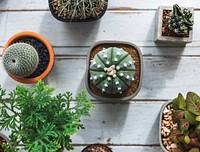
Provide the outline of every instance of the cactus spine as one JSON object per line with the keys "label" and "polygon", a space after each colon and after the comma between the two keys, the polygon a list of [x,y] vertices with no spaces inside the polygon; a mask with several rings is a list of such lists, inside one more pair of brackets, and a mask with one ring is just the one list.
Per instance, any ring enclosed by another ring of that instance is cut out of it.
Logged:
{"label": "cactus spine", "polygon": [[121,93],[129,87],[134,79],[135,71],[134,61],[132,57],[125,51],[122,48],[110,47],[102,50],[95,55],[93,60],[91,62],[89,70],[90,75],[90,79],[96,87],[102,91],[103,92],[111,94]]}
{"label": "cactus spine", "polygon": [[103,11],[107,5],[107,1],[105,0],[68,0],[52,0],[52,2],[51,2],[53,7],[56,11],[55,13],[59,16],[57,17],[61,17],[65,19],[71,19],[69,20],[79,19],[94,18],[99,18]]}
{"label": "cactus spine", "polygon": [[36,52],[35,48],[28,44],[24,43],[17,43],[10,45],[6,50],[4,55],[3,56],[3,65],[6,71],[10,74],[16,77],[26,77],[32,74],[36,69],[38,65],[39,61],[39,59],[37,51]]}
{"label": "cactus spine", "polygon": [[193,27],[192,14],[189,10],[185,8],[181,9],[176,3],[174,6],[173,4],[173,10],[171,14],[169,15],[171,16],[166,17],[166,20],[168,24],[168,28],[174,32],[179,35],[181,35],[185,34],[191,30],[192,30]]}

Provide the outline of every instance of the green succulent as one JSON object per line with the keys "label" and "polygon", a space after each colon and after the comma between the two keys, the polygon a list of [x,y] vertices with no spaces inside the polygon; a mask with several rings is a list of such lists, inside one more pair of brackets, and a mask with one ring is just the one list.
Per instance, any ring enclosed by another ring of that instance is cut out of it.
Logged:
{"label": "green succulent", "polygon": [[90,75],[90,79],[95,86],[103,92],[111,94],[121,93],[129,87],[134,79],[135,71],[135,67],[134,62],[135,62],[129,53],[125,51],[121,48],[114,47],[111,47],[104,49],[97,53],[92,61],[90,65],[89,71]]}
{"label": "green succulent", "polygon": [[32,74],[36,69],[38,65],[39,61],[39,59],[37,51],[36,52],[35,48],[28,44],[24,43],[16,43],[11,45],[10,45],[6,50],[3,56],[3,65],[6,71],[10,74],[17,77],[26,77]]}
{"label": "green succulent", "polygon": [[100,18],[101,15],[103,11],[107,5],[107,1],[105,0],[52,0],[51,2],[54,9],[58,8],[57,9],[56,12],[58,17],[62,16],[62,17],[66,19],[73,20],[79,19],[82,20],[88,18]]}
{"label": "green succulent", "polygon": [[188,92],[185,100],[181,93],[180,95],[179,93],[178,97],[173,100],[172,105],[173,109],[172,116],[173,123],[176,124],[177,122],[178,127],[171,132],[170,136],[170,140],[173,142],[178,144],[178,147],[173,151],[176,152],[183,152],[187,151],[192,152],[198,152],[200,149],[200,97],[196,94],[192,92]]}
{"label": "green succulent", "polygon": [[173,10],[169,17],[168,15],[166,18],[166,22],[168,23],[168,28],[174,32],[175,33],[179,35],[182,35],[187,33],[191,30],[193,29],[193,25],[194,23],[192,19],[192,14],[189,10],[185,8],[181,9],[176,3],[174,6],[173,4]]}

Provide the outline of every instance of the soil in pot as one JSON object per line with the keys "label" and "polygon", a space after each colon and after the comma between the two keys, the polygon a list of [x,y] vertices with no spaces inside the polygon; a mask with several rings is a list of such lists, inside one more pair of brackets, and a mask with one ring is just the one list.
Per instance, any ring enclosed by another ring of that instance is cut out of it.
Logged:
{"label": "soil in pot", "polygon": [[2,146],[2,144],[6,142],[6,140],[4,138],[0,137],[0,152],[4,152],[4,150]]}
{"label": "soil in pot", "polygon": [[40,75],[45,71],[48,66],[50,59],[49,53],[47,48],[42,42],[35,38],[31,37],[24,37],[19,39],[12,43],[16,43],[21,42],[29,44],[35,48],[38,53],[39,57],[39,63],[37,69],[29,76],[25,78],[34,78]]}
{"label": "soil in pot", "polygon": [[[69,11],[63,9],[63,5],[67,5],[66,4],[62,4],[67,2],[67,0],[66,1],[62,0],[49,0],[49,7],[52,14],[55,18],[61,21],[68,22],[84,22],[96,20],[102,17],[104,14],[107,8],[107,6],[108,0],[104,3],[103,2],[96,6],[94,7],[97,8],[95,12],[91,13],[89,14],[91,15],[87,15],[87,13],[92,11],[90,10],[86,10],[88,8],[85,8],[85,14],[84,16],[83,13],[82,8],[80,13],[78,9],[76,12],[77,13],[73,13],[75,12],[74,10],[70,10],[74,6],[69,6],[67,7]],[[89,3],[89,0],[88,2],[86,1],[85,3]]]}
{"label": "soil in pot", "polygon": [[168,104],[165,108],[163,112],[162,122],[161,133],[161,137],[163,146],[170,152],[172,152],[173,149],[177,147],[177,144],[176,143],[172,143],[170,140],[169,136],[170,136],[171,131],[177,127],[177,124],[173,124],[172,117],[172,113],[173,109],[172,104],[173,103]]}
{"label": "soil in pot", "polygon": [[90,145],[85,148],[82,152],[112,152],[110,148],[104,145],[100,144],[93,144],[95,145]]}
{"label": "soil in pot", "polygon": [[[136,92],[138,88],[140,83],[141,69],[141,65],[140,56],[136,48],[128,44],[98,44],[92,49],[89,57],[90,62],[99,51],[103,50],[103,48],[116,47],[122,48],[125,51],[129,53],[135,62],[134,64],[136,69],[135,70],[134,82],[133,80],[129,88],[125,90],[120,94],[120,93],[113,94],[109,94],[104,92],[93,85],[92,81],[90,81],[90,74],[88,74],[88,85],[92,93],[98,96],[105,97],[114,98],[118,98],[127,97],[132,95]],[[89,72],[88,70],[87,72]]]}
{"label": "soil in pot", "polygon": [[173,11],[171,10],[163,10],[162,23],[162,36],[166,36],[177,37],[189,37],[189,30],[186,34],[180,35],[176,34],[176,33],[168,28],[168,23],[166,21],[166,17],[169,16],[171,15],[169,14]]}

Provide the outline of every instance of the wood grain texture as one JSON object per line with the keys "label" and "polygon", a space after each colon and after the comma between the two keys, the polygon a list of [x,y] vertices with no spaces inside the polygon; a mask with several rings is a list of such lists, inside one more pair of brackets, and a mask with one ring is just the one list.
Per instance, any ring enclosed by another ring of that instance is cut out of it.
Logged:
{"label": "wood grain texture", "polygon": [[[198,92],[200,84],[200,80],[198,78],[200,74],[200,59],[199,57],[173,57],[144,57],[144,75],[141,89],[135,99],[154,99],[159,100],[172,99],[176,97],[179,92],[185,94],[189,91],[193,91]],[[64,92],[67,90],[71,91],[75,94],[85,88],[85,80],[86,58],[57,58],[53,69],[49,75],[44,81],[49,85],[53,87],[57,88],[56,93],[60,92]],[[0,84],[9,91],[15,88],[17,82],[11,79],[4,70],[0,59],[0,69],[1,73]],[[33,85],[28,86],[34,86]]]}
{"label": "wood grain texture", "polygon": [[[131,12],[123,13],[119,11],[107,12],[104,17],[100,20],[96,22],[82,23],[63,23],[57,20],[47,11],[37,11],[33,12],[0,12],[0,19],[1,17],[0,25],[0,29],[2,29],[2,35],[0,38],[0,46],[4,46],[6,42],[12,35],[21,31],[25,31],[29,30],[40,33],[50,41],[53,46],[91,46],[95,41],[106,40],[119,40],[128,41],[134,43],[139,46],[171,46],[171,44],[159,44],[154,42],[155,32],[155,11],[135,11]],[[195,23],[194,28],[193,43],[187,44],[187,46],[200,46],[200,29],[199,31],[200,24],[200,20],[197,19],[200,18],[200,12],[196,10],[195,15]]]}
{"label": "wood grain texture", "polygon": [[[109,4],[108,9],[115,10],[126,10],[145,9],[158,9],[156,8],[160,5],[166,5],[170,6],[177,3],[178,4],[183,6],[187,6],[194,7],[198,9],[200,8],[200,4],[195,0],[175,0],[171,1],[161,0],[144,0],[140,1],[126,0],[126,2],[123,1],[125,0],[109,0]],[[20,2],[13,0],[0,0],[0,10],[18,10],[22,11],[25,10],[45,10],[49,9],[48,6],[48,0],[20,0]]]}

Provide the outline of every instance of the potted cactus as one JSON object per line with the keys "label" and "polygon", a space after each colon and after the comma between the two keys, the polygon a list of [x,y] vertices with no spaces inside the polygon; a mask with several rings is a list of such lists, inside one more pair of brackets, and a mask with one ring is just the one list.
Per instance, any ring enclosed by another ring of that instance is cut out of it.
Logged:
{"label": "potted cactus", "polygon": [[194,20],[193,22],[194,16],[194,8],[189,8],[179,7],[179,5],[175,4],[172,9],[171,7],[159,6],[157,12],[157,18],[155,40],[157,42],[173,42],[185,44],[191,42],[192,42],[193,32],[193,28]]}
{"label": "potted cactus", "polygon": [[87,60],[86,79],[86,87],[91,95],[96,98],[102,100],[128,100],[134,97],[139,91],[141,87],[143,66],[142,56],[139,48],[135,45],[131,43],[126,42],[110,41],[105,41],[103,42],[98,42],[92,46],[88,54]]}
{"label": "potted cactus", "polygon": [[86,147],[81,151],[83,152],[112,152],[112,151],[108,146],[101,144],[93,144],[91,145],[90,145]]}
{"label": "potted cactus", "polygon": [[11,133],[9,137],[12,145],[11,150],[19,150],[18,144],[22,144],[24,146],[19,149],[35,152],[61,152],[65,147],[68,151],[73,149],[71,136],[72,135],[78,132],[79,129],[84,129],[83,125],[80,119],[83,116],[89,116],[89,111],[93,106],[87,96],[86,90],[84,90],[78,94],[75,98],[72,97],[72,93],[68,92],[56,95],[52,95],[54,88],[49,87],[45,85],[43,81],[39,80],[36,85],[32,90],[24,85],[17,85],[16,89],[8,94],[7,100],[3,100],[3,98],[6,94],[6,91],[0,87],[0,130],[9,130]]}
{"label": "potted cactus", "polygon": [[200,150],[200,109],[200,97],[196,94],[192,92],[188,92],[185,100],[183,96],[183,95],[179,93],[178,97],[176,98],[172,101],[170,101],[163,105],[162,109],[161,109],[159,129],[160,135],[159,133],[159,138],[162,149],[166,152],[199,152]]}
{"label": "potted cactus", "polygon": [[92,21],[100,19],[104,14],[107,8],[107,6],[108,0],[67,0],[49,0],[49,7],[52,14],[55,18],[61,21],[66,22],[81,22]]}
{"label": "potted cactus", "polygon": [[36,82],[41,79],[42,79],[48,75],[52,68],[54,63],[54,52],[52,47],[48,41],[42,36],[39,34],[32,32],[21,32],[17,34],[16,34],[9,39],[5,46],[3,50],[3,65],[5,70],[6,70],[10,77],[11,77],[15,80],[24,83],[32,83]]}

